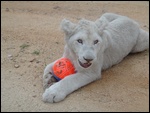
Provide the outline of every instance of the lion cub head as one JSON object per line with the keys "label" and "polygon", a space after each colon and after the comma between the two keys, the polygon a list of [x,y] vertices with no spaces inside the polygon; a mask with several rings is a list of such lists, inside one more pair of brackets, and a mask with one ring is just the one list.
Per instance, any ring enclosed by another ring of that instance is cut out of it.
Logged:
{"label": "lion cub head", "polygon": [[84,68],[88,68],[92,66],[93,63],[97,62],[98,59],[100,55],[104,51],[105,45],[103,42],[103,38],[102,38],[104,33],[103,32],[103,28],[101,28],[101,21],[98,20],[94,22],[90,21],[84,19],[80,20],[78,24],[75,24],[71,22],[68,20],[64,19],[61,24],[61,27],[64,32],[66,37],[65,38],[67,45],[71,51],[75,54],[76,61],[80,67]]}

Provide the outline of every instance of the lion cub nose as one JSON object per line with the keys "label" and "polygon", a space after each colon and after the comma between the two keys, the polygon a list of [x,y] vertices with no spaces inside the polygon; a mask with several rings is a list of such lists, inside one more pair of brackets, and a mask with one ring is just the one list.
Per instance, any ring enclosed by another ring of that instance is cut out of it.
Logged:
{"label": "lion cub nose", "polygon": [[92,61],[94,59],[91,59],[83,57],[85,61],[86,60],[88,62]]}

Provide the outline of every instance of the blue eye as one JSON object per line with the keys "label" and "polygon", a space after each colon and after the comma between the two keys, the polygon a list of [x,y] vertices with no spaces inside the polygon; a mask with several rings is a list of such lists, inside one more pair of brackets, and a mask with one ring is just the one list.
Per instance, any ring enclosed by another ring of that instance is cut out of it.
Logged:
{"label": "blue eye", "polygon": [[77,42],[83,44],[83,41],[80,39],[76,40],[79,41]]}
{"label": "blue eye", "polygon": [[95,39],[94,44],[96,44],[100,41],[96,40]]}

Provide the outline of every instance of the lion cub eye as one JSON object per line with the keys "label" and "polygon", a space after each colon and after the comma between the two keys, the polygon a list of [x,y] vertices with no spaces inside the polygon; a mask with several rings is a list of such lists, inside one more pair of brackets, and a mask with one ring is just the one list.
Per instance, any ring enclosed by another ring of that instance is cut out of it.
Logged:
{"label": "lion cub eye", "polygon": [[79,41],[77,42],[83,44],[83,41],[80,39],[76,40]]}
{"label": "lion cub eye", "polygon": [[94,44],[96,44],[100,41],[96,40],[95,39]]}

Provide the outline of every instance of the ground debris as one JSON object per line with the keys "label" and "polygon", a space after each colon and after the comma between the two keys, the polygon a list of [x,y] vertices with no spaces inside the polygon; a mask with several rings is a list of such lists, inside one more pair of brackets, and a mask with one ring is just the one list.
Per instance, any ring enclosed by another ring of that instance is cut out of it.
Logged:
{"label": "ground debris", "polygon": [[14,65],[15,68],[19,68],[21,66],[17,64]]}
{"label": "ground debris", "polygon": [[33,58],[29,61],[32,62],[36,60],[36,58]]}
{"label": "ground debris", "polygon": [[5,8],[7,9],[5,11],[9,12],[9,8]]}
{"label": "ground debris", "polygon": [[8,56],[8,59],[12,60],[13,58],[13,57],[10,53]]}

